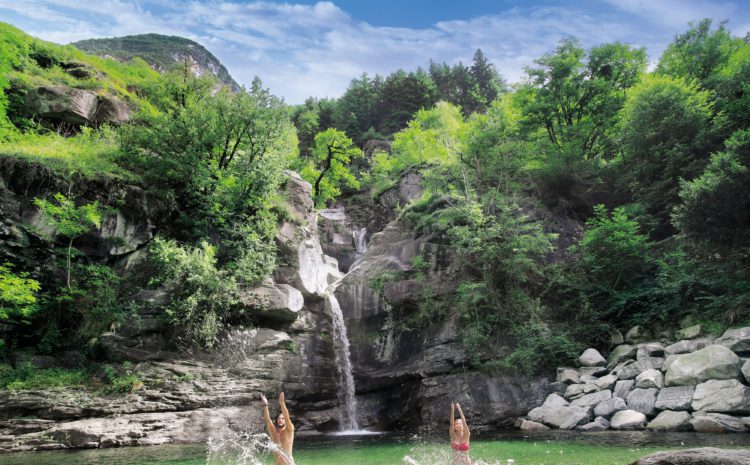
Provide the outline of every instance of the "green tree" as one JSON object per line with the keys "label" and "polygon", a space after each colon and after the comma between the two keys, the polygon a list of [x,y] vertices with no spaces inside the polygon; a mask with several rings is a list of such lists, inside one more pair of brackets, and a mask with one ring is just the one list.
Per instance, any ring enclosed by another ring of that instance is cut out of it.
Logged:
{"label": "green tree", "polygon": [[493,65],[487,59],[481,49],[477,49],[473,57],[473,63],[471,69],[471,75],[476,85],[475,96],[476,105],[471,112],[475,111],[484,112],[494,100],[496,100],[505,87],[505,83]]}
{"label": "green tree", "polygon": [[713,112],[709,93],[677,79],[666,77],[648,77],[631,91],[623,111],[622,134],[622,165],[623,175],[635,199],[643,204],[647,210],[658,222],[657,235],[669,234],[669,216],[673,207],[679,203],[679,179],[691,180],[701,173],[707,162],[709,155],[716,147],[712,124]]}
{"label": "green tree", "polygon": [[626,90],[637,83],[646,65],[645,49],[635,49],[619,43],[608,44],[590,49],[587,53],[576,39],[566,39],[561,41],[555,52],[536,60],[537,67],[526,69],[531,81],[519,94],[524,107],[525,127],[532,131],[543,130],[558,152],[575,151],[581,158],[610,157],[615,155],[609,135],[616,122],[618,113],[625,101]]}
{"label": "green tree", "polygon": [[688,237],[702,244],[709,250],[719,250],[729,255],[747,257],[750,250],[750,129],[738,132],[726,143],[726,150],[712,155],[707,167],[701,175],[690,181],[682,181],[679,194],[682,202],[674,211],[673,220],[678,229]]}
{"label": "green tree", "polygon": [[214,81],[197,77],[182,72],[161,79],[149,92],[158,104],[158,113],[141,112],[138,121],[124,129],[123,148],[128,160],[154,185],[171,190],[177,200],[181,214],[174,236],[187,240],[196,240],[207,237],[224,237],[239,224],[252,222],[257,213],[267,208],[269,198],[274,195],[282,179],[283,169],[289,165],[297,150],[296,134],[282,101],[269,93],[258,78],[254,80],[250,89],[234,93],[223,87],[215,92]]}
{"label": "green tree", "polygon": [[716,110],[727,120],[723,125],[725,137],[737,130],[745,129],[750,123],[750,44],[738,37],[733,37],[723,22],[713,29],[711,19],[704,19],[696,23],[691,23],[688,31],[678,34],[662,55],[656,70],[657,74],[683,79],[687,82],[696,82],[702,89],[712,91],[711,97],[716,106]]}
{"label": "green tree", "polygon": [[640,233],[640,226],[637,221],[631,219],[623,208],[615,208],[611,215],[607,212],[606,206],[600,204],[594,207],[594,214],[587,222],[587,230],[577,247],[581,254],[582,262],[590,277],[600,286],[604,286],[614,289],[620,289],[627,286],[637,279],[643,276],[650,266],[650,252],[652,245],[646,236]]}
{"label": "green tree", "polygon": [[333,113],[333,126],[322,126],[322,130],[334,127],[343,132],[350,135],[357,143],[363,143],[363,136],[368,130],[376,126],[375,117],[375,108],[382,85],[382,78],[378,75],[371,79],[367,74],[363,74],[359,79],[353,79],[345,92],[337,101]]}
{"label": "green tree", "polygon": [[[535,145],[526,141],[519,133],[519,118],[510,98],[494,101],[485,114],[475,114],[470,117],[462,136],[462,147],[459,151],[459,157],[464,167],[468,168],[468,176],[477,195],[477,201],[481,201],[485,194],[500,195],[510,195],[518,190],[521,175],[525,167],[533,160]],[[488,205],[491,209],[491,199],[487,197]]]}
{"label": "green tree", "polygon": [[376,122],[375,128],[382,134],[392,134],[405,127],[408,121],[421,109],[430,109],[436,102],[436,90],[435,85],[426,72],[420,69],[415,72],[407,73],[401,69],[389,75],[383,83],[374,111]]}
{"label": "green tree", "polygon": [[67,274],[66,281],[67,287],[71,289],[71,259],[74,240],[81,235],[101,226],[103,213],[97,201],[76,207],[75,201],[58,192],[54,197],[54,202],[38,198],[33,201],[42,213],[49,224],[55,228],[55,233],[68,238],[66,270]]}
{"label": "green tree", "polygon": [[180,340],[185,347],[198,346],[212,347],[225,319],[237,302],[237,283],[230,274],[217,268],[216,248],[204,241],[197,247],[184,246],[174,241],[156,238],[150,247],[150,255],[157,270],[156,276],[152,279],[152,283],[174,290],[174,296],[165,311],[171,322],[181,330]]}
{"label": "green tree", "polygon": [[475,79],[471,72],[471,69],[467,67],[460,62],[451,67],[445,63],[437,63],[430,61],[428,72],[430,78],[434,83],[436,87],[436,100],[445,101],[461,107],[463,114],[466,116],[470,115],[478,105],[475,100],[477,96]]}
{"label": "green tree", "polygon": [[315,203],[320,206],[340,195],[340,190],[343,185],[353,188],[359,188],[359,182],[349,169],[349,165],[354,158],[359,158],[363,156],[362,150],[355,146],[352,140],[340,131],[332,128],[318,134],[315,138],[311,161],[302,168],[301,176],[313,184],[313,192]]}
{"label": "green tree", "polygon": [[731,54],[741,46],[741,40],[732,37],[730,31],[726,29],[723,21],[716,29],[712,30],[712,20],[707,18],[695,23],[689,23],[690,28],[685,32],[677,35],[661,56],[657,68],[657,73],[677,78],[682,78],[688,81],[695,80],[708,89],[712,87],[712,76],[727,63]]}

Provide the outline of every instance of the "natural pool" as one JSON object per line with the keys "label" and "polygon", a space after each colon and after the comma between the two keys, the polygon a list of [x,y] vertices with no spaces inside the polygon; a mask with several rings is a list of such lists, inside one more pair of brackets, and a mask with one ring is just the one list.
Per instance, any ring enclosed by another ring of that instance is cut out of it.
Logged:
{"label": "natural pool", "polygon": [[[641,432],[621,433],[616,432],[588,433],[560,432],[536,434],[508,432],[472,441],[471,453],[475,465],[574,465],[624,465],[658,450],[675,449],[704,446],[750,448],[750,435],[722,435],[687,433],[645,433]],[[381,435],[383,436],[351,437],[321,436],[298,438],[295,443],[295,460],[298,465],[450,465],[451,455],[447,440],[440,443],[436,440],[404,435]],[[207,447],[203,445],[172,445],[93,450],[0,454],[0,464],[27,465],[203,465],[207,463]],[[270,465],[274,461],[269,455],[257,459],[211,460],[209,465]]]}

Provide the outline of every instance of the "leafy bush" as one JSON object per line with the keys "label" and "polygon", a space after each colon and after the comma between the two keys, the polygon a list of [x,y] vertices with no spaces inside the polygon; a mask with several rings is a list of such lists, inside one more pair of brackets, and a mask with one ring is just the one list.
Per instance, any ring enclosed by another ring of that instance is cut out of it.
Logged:
{"label": "leafy bush", "polygon": [[570,364],[574,362],[583,349],[580,343],[576,343],[564,329],[560,328],[553,330],[539,323],[529,323],[513,328],[510,335],[515,347],[511,353],[503,358],[491,360],[482,364],[481,369],[494,373],[530,376],[552,372],[557,366]]}
{"label": "leafy bush", "polygon": [[166,309],[166,317],[181,330],[180,343],[187,347],[195,345],[210,347],[215,343],[216,337],[222,326],[223,320],[230,312],[237,299],[236,295],[237,287],[236,279],[227,272],[217,268],[216,249],[205,241],[196,247],[181,245],[174,241],[156,238],[150,249],[152,259],[158,271],[151,284],[159,284],[173,292],[173,300]]}
{"label": "leafy bush", "polygon": [[103,390],[107,393],[111,393],[128,394],[143,388],[143,383],[133,371],[130,362],[125,362],[119,367],[107,364],[103,365],[100,369],[104,383]]}
{"label": "leafy bush", "polygon": [[41,288],[39,282],[29,277],[29,273],[21,272],[17,274],[11,271],[11,263],[0,264],[0,321],[6,321],[10,319],[25,322],[38,310],[37,293]]}
{"label": "leafy bush", "polygon": [[59,192],[54,195],[55,203],[39,198],[35,199],[34,203],[42,213],[49,224],[55,228],[55,234],[68,238],[66,267],[67,273],[67,287],[71,289],[71,262],[74,239],[94,228],[101,227],[103,212],[96,201],[92,203],[76,206],[75,202]]}

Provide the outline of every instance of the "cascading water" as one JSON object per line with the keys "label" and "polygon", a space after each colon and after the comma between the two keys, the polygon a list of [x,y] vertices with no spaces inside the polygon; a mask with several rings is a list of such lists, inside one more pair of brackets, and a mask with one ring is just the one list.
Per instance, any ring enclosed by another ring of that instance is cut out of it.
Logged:
{"label": "cascading water", "polygon": [[367,250],[367,244],[366,240],[367,234],[367,228],[362,228],[352,232],[353,239],[356,253],[355,259],[351,267],[353,270],[362,260]]}
{"label": "cascading water", "polygon": [[339,383],[338,395],[340,404],[340,431],[345,432],[357,432],[359,429],[356,418],[356,407],[355,387],[351,364],[350,347],[342,311],[334,292],[338,281],[329,288],[326,298],[326,303],[331,313],[333,326],[334,346],[335,357]]}

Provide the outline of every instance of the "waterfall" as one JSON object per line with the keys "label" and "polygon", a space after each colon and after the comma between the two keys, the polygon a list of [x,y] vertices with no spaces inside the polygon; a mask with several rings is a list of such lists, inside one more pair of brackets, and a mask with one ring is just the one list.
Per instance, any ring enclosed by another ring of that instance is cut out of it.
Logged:
{"label": "waterfall", "polygon": [[367,244],[366,240],[367,234],[367,229],[366,227],[352,232],[356,254],[355,255],[355,259],[353,263],[350,268],[350,271],[354,269],[362,260],[367,250]]}
{"label": "waterfall", "polygon": [[340,405],[339,413],[340,427],[341,431],[360,431],[356,418],[356,407],[355,387],[352,369],[348,336],[341,308],[334,292],[337,282],[328,289],[326,301],[331,313],[333,325],[334,350],[339,384],[338,396]]}

